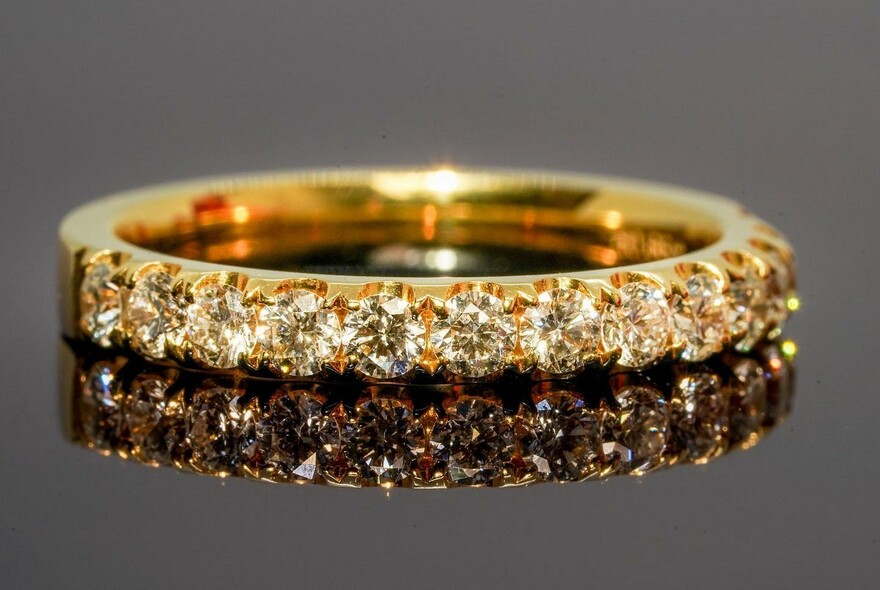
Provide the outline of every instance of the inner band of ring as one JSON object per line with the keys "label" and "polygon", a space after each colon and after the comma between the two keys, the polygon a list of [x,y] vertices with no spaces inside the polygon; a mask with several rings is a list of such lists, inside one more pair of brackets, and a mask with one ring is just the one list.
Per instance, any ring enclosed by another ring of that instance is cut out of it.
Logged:
{"label": "inner band of ring", "polygon": [[[444,299],[473,285],[504,298],[507,311],[552,286],[578,284],[598,301],[619,303],[615,290],[634,281],[648,280],[670,297],[687,293],[686,280],[699,269],[717,278],[722,291],[727,291],[733,279],[752,273],[767,279],[778,269],[791,270],[792,250],[778,232],[727,199],[674,187],[601,177],[530,171],[463,171],[441,170],[332,170],[214,179],[143,189],[87,205],[70,215],[61,227],[65,281],[77,285],[84,268],[98,256],[108,257],[132,276],[140,265],[161,264],[190,286],[212,275],[243,290],[271,295],[292,279],[299,285],[315,285],[327,300],[352,302],[388,287],[412,302]],[[65,332],[80,336],[76,296],[66,306]]]}
{"label": "inner band of ring", "polygon": [[177,195],[131,207],[113,227],[118,237],[143,248],[186,259],[296,273],[396,277],[474,277],[566,273],[634,264],[682,255],[716,242],[723,232],[717,220],[699,208],[682,203],[657,203],[656,199],[612,186],[525,185],[499,177],[471,175],[444,170],[416,174],[378,174],[368,183],[285,184],[250,187],[183,197]]}

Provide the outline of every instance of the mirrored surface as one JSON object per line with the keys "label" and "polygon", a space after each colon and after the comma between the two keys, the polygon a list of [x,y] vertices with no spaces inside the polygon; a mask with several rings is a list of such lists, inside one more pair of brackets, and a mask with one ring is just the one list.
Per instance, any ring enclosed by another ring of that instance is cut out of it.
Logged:
{"label": "mirrored surface", "polygon": [[236,476],[279,483],[316,483],[334,486],[432,488],[521,486],[536,483],[600,480],[615,475],[643,475],[666,466],[706,463],[737,449],[751,448],[789,415],[793,396],[792,342],[762,344],[752,355],[725,353],[701,363],[670,363],[647,371],[533,382],[525,378],[490,384],[455,385],[387,385],[352,382],[324,383],[265,380],[164,367],[81,343],[62,343],[62,355],[71,356],[62,394],[68,408],[71,440],[102,454],[115,455],[151,466],[172,466],[180,470],[221,477]]}

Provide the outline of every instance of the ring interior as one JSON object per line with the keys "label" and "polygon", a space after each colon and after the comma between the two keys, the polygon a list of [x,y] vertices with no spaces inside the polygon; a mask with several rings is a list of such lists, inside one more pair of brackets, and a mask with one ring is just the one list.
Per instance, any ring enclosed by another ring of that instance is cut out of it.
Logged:
{"label": "ring interior", "polygon": [[149,250],[188,259],[287,272],[395,277],[412,276],[432,277],[478,275],[506,276],[574,272],[640,263],[677,256],[708,246],[722,237],[719,222],[699,208],[607,186],[569,186],[543,178],[535,182],[489,174],[436,170],[375,173],[356,181],[328,178],[221,186],[135,203],[114,221],[114,232],[123,240]]}

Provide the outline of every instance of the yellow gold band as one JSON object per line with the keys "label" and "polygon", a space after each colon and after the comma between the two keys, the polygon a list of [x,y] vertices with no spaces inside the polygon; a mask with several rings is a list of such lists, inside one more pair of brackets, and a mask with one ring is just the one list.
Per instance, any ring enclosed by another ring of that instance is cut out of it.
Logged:
{"label": "yellow gold band", "polygon": [[746,352],[761,339],[778,333],[790,310],[795,309],[793,251],[778,232],[730,200],[685,189],[619,179],[550,172],[477,170],[353,170],[308,171],[201,180],[137,190],[91,203],[71,213],[61,225],[65,334],[90,339],[102,346],[128,348],[146,357],[214,369],[239,369],[258,374],[311,378],[352,371],[367,379],[410,379],[423,373],[445,381],[492,379],[506,370],[539,376],[569,376],[590,367],[644,368],[664,359],[699,361],[729,345]]}

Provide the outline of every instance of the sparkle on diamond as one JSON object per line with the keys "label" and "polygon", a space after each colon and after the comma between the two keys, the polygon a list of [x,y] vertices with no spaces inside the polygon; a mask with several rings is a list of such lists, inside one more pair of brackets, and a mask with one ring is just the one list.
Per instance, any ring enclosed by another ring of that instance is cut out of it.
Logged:
{"label": "sparkle on diamond", "polygon": [[742,447],[751,447],[760,436],[767,413],[768,406],[767,383],[763,370],[758,362],[750,358],[745,358],[737,361],[731,368],[733,377],[729,386],[729,437],[731,445],[738,445]]}
{"label": "sparkle on diamond", "polygon": [[767,399],[766,417],[769,422],[776,425],[780,424],[790,412],[793,399],[793,380],[794,376],[790,362],[777,346],[767,346],[759,351],[763,366],[766,372],[765,382]]}
{"label": "sparkle on diamond", "polygon": [[400,377],[413,369],[424,351],[425,345],[425,329],[423,321],[415,314],[411,305],[403,298],[384,293],[378,293],[359,300],[359,308],[348,313],[344,320],[342,342],[348,353],[356,355],[356,370],[364,375],[379,379]]}
{"label": "sparkle on diamond", "polygon": [[689,362],[703,360],[722,349],[727,333],[727,325],[729,310],[726,299],[722,293],[719,283],[715,278],[705,274],[697,274],[688,278],[686,285],[688,293],[686,298],[676,296],[672,304],[674,335],[677,344],[682,345],[681,359]]}
{"label": "sparkle on diamond", "polygon": [[126,430],[132,446],[132,456],[144,463],[151,465],[171,464],[182,457],[186,431],[186,426],[181,407],[178,400],[168,396],[168,388],[178,375],[176,371],[167,371],[142,373],[133,381],[124,401]]}
{"label": "sparkle on diamond", "polygon": [[217,368],[232,368],[237,366],[240,357],[250,355],[255,345],[255,313],[251,307],[244,305],[242,291],[230,285],[208,284],[193,291],[193,303],[186,308],[186,326],[188,339],[192,346],[195,359],[209,366]]}
{"label": "sparkle on diamond", "polygon": [[504,468],[511,461],[515,448],[515,436],[513,422],[505,417],[501,404],[490,398],[464,396],[448,401],[444,404],[448,419],[436,425],[431,434],[433,448],[444,449],[448,471],[448,478],[452,485],[460,486],[499,485],[503,480]]}
{"label": "sparkle on diamond", "polygon": [[575,289],[557,288],[540,293],[534,305],[527,308],[523,314],[519,331],[523,348],[528,353],[535,354],[538,368],[549,373],[560,374],[568,373],[580,369],[586,359],[598,352],[600,325],[599,315],[589,297]]}
{"label": "sparkle on diamond", "polygon": [[761,339],[767,326],[767,313],[768,301],[765,283],[756,270],[752,265],[748,265],[742,277],[733,280],[730,287],[729,298],[730,315],[729,322],[731,333],[739,338],[734,347],[741,352],[749,352]]}
{"label": "sparkle on diamond", "polygon": [[531,411],[524,406],[520,407],[517,427],[518,447],[527,464],[533,465],[540,479],[550,481],[579,481],[599,473],[599,455],[601,444],[600,422],[597,413],[587,407],[579,395],[565,390],[541,394],[535,397],[535,411]]}
{"label": "sparkle on diamond", "polygon": [[431,337],[432,343],[439,355],[445,359],[447,369],[459,375],[475,378],[491,374],[503,368],[506,356],[513,350],[516,340],[516,324],[513,317],[504,313],[503,301],[494,295],[476,290],[461,292],[445,301],[447,317],[437,320],[432,326]]}
{"label": "sparkle on diamond", "polygon": [[100,262],[90,266],[85,273],[80,289],[80,324],[83,331],[95,342],[103,347],[110,347],[112,334],[119,324],[120,318],[121,304],[118,284],[113,281],[113,275],[118,269],[112,264],[105,262]]}
{"label": "sparkle on diamond", "polygon": [[186,413],[186,441],[190,451],[190,463],[195,470],[218,475],[228,475],[236,472],[241,462],[249,460],[256,448],[256,434],[259,418],[250,405],[243,405],[241,397],[243,390],[224,387],[208,387],[195,392]]}
{"label": "sparkle on diamond", "polygon": [[618,306],[608,306],[602,319],[603,339],[606,349],[620,351],[618,365],[635,368],[648,366],[665,354],[671,328],[670,323],[670,310],[663,291],[656,286],[643,282],[633,282],[625,285],[619,289],[621,301]]}
{"label": "sparkle on diamond", "polygon": [[78,425],[84,441],[90,447],[105,453],[121,448],[120,438],[122,422],[121,409],[122,397],[119,391],[120,385],[119,372],[126,362],[121,358],[116,361],[100,361],[91,366],[85,376],[82,386],[82,392],[76,406]]}
{"label": "sparkle on diamond", "polygon": [[322,412],[324,399],[308,391],[296,390],[282,390],[273,395],[269,403],[268,411],[257,426],[257,450],[248,461],[249,468],[261,477],[278,482],[301,481],[315,481],[323,469],[340,452],[341,432],[334,418]]}
{"label": "sparkle on diamond", "polygon": [[176,301],[172,292],[173,277],[165,271],[155,270],[146,273],[137,280],[130,293],[126,313],[126,323],[131,335],[131,348],[137,352],[150,358],[159,359],[166,357],[166,341],[170,334],[178,334],[177,338],[172,336],[175,341],[179,340],[178,332],[182,329],[183,313]]}
{"label": "sparkle on diamond", "polygon": [[377,396],[360,401],[356,407],[355,428],[346,451],[349,461],[358,471],[361,483],[366,486],[375,485],[394,485],[399,486],[410,480],[418,457],[416,444],[423,437],[421,424],[415,416],[410,402],[392,397]]}
{"label": "sparkle on diamond", "polygon": [[341,341],[341,325],[335,311],[323,308],[324,299],[311,291],[299,289],[278,293],[275,304],[264,307],[260,312],[257,338],[262,348],[270,352],[272,364],[286,373],[296,376],[309,376],[320,372],[324,363],[331,360],[336,354]]}
{"label": "sparkle on diamond", "polygon": [[720,455],[727,449],[728,415],[728,396],[722,385],[721,379],[714,373],[704,369],[695,369],[680,378],[675,385],[670,402],[670,418],[672,423],[673,441],[672,447],[678,452],[680,458],[689,462],[702,463]]}
{"label": "sparkle on diamond", "polygon": [[602,450],[603,462],[612,473],[641,475],[665,463],[665,453],[671,437],[668,406],[660,392],[652,387],[636,384],[623,387],[615,396],[617,407],[613,410],[606,409],[603,413],[602,425],[603,443]]}

